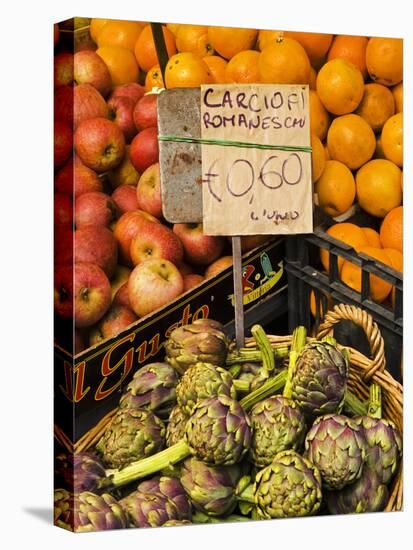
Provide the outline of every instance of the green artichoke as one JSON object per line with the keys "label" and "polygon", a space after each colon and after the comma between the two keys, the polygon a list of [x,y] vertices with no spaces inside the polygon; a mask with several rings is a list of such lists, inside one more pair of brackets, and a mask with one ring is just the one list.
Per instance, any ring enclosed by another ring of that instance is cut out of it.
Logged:
{"label": "green artichoke", "polygon": [[350,485],[345,487],[339,491],[325,491],[325,499],[328,509],[331,514],[341,514],[373,512],[382,511],[386,506],[389,496],[389,492],[387,486],[383,484],[375,472],[369,468],[364,467],[360,478]]}
{"label": "green artichoke", "polygon": [[86,492],[97,492],[106,476],[106,472],[103,464],[94,453],[88,452],[82,452],[68,455],[63,454],[56,457],[56,464],[57,468],[55,473],[58,480],[63,482],[64,486],[76,493]]}
{"label": "green artichoke", "polygon": [[249,502],[254,505],[253,517],[259,519],[281,518],[307,516],[315,514],[319,509],[322,501],[321,484],[321,477],[317,468],[308,460],[292,450],[279,452],[274,458],[273,462],[257,473],[254,484],[240,489],[239,500]]}
{"label": "green artichoke", "polygon": [[366,455],[367,446],[363,430],[354,420],[342,415],[330,414],[317,418],[308,432],[305,441],[305,455],[320,471],[325,489],[339,490],[358,479],[361,475]]}
{"label": "green artichoke", "polygon": [[158,476],[142,482],[138,486],[136,491],[149,494],[159,494],[163,496],[176,505],[179,519],[191,519],[192,515],[192,510],[191,505],[185,490],[180,480],[179,479],[167,476]]}
{"label": "green artichoke", "polygon": [[251,411],[250,416],[252,431],[251,450],[250,448],[251,459],[255,466],[262,467],[269,465],[273,460],[275,455],[281,451],[291,449],[299,451],[303,444],[306,432],[306,422],[304,417],[297,404],[292,400],[283,396],[273,396],[256,404]]}
{"label": "green artichoke", "polygon": [[291,376],[291,398],[297,402],[304,414],[310,419],[326,414],[340,412],[344,400],[347,383],[348,371],[347,355],[339,350],[336,346],[326,341],[308,343],[297,358]]}
{"label": "green artichoke", "polygon": [[119,502],[110,495],[106,493],[99,496],[90,492],[83,492],[78,494],[72,495],[66,491],[64,492],[58,490],[55,494],[55,523],[59,526],[75,532],[87,532],[105,530],[126,528],[127,524],[126,516]]}
{"label": "green artichoke", "polygon": [[151,527],[157,527],[161,526],[167,521],[173,519],[179,519],[179,515],[175,505],[167,498],[157,493],[143,493],[138,491],[134,491],[126,497],[120,500],[120,504],[126,513],[131,525],[138,528]]}
{"label": "green artichoke", "polygon": [[237,505],[237,499],[235,493],[236,486],[242,474],[242,470],[240,465],[224,466],[210,466],[192,457],[185,460],[182,466],[181,475],[181,483],[195,508],[200,511],[211,516],[221,516],[230,514]]}
{"label": "green artichoke", "polygon": [[198,319],[191,324],[179,327],[172,331],[169,338],[165,343],[166,360],[182,375],[191,365],[200,362],[210,363],[217,366],[224,367],[228,349],[229,341],[225,335],[223,327],[219,322],[208,319]]}
{"label": "green artichoke", "polygon": [[191,525],[192,523],[191,521],[187,520],[178,520],[172,519],[167,521],[161,526],[163,527],[178,526],[187,525]]}
{"label": "green artichoke", "polygon": [[250,384],[254,384],[254,381],[260,376],[262,365],[261,363],[251,362],[247,362],[240,365],[239,373],[236,379],[249,382]]}
{"label": "green artichoke", "polygon": [[166,363],[151,363],[142,368],[137,371],[121,397],[119,404],[120,408],[133,408],[146,409],[151,411],[161,418],[167,417],[176,402],[175,393],[175,389],[179,379],[178,375],[174,368]]}
{"label": "green artichoke", "polygon": [[163,421],[149,411],[141,409],[119,409],[116,414],[112,419],[101,438],[96,446],[96,450],[102,457],[106,465],[112,468],[122,468],[133,462],[156,453],[164,447],[164,442],[166,430]]}
{"label": "green artichoke", "polygon": [[172,410],[170,414],[169,419],[167,426],[166,433],[166,445],[169,447],[179,442],[184,437],[186,424],[188,420],[188,417],[177,404]]}
{"label": "green artichoke", "polygon": [[225,395],[235,399],[237,394],[234,385],[232,376],[229,372],[221,368],[208,363],[196,363],[187,369],[178,384],[176,390],[176,396],[178,404],[182,412],[189,416],[191,415],[197,403],[201,400],[212,396]]}

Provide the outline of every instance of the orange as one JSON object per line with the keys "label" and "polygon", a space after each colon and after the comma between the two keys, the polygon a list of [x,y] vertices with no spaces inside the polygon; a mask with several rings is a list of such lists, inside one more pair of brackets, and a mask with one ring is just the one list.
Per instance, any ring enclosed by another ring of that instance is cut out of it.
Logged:
{"label": "orange", "polygon": [[395,111],[395,103],[393,95],[389,89],[381,84],[371,83],[365,85],[363,97],[355,113],[363,117],[373,130],[375,132],[380,131],[387,119],[393,115]]}
{"label": "orange", "polygon": [[312,153],[311,157],[312,161],[312,182],[315,183],[320,177],[324,170],[326,161],[325,156],[324,147],[320,139],[313,133],[311,136],[311,141]]}
{"label": "orange", "polygon": [[345,59],[336,58],[329,61],[321,68],[317,76],[317,92],[322,102],[328,111],[334,114],[339,115],[350,113],[357,108],[362,98],[364,90],[364,82],[362,74],[358,68],[352,63]]}
{"label": "orange", "polygon": [[312,65],[316,67],[319,67],[327,53],[333,40],[333,34],[298,32],[293,32],[287,31],[283,34],[298,41],[304,48]]}
{"label": "orange", "polygon": [[[343,264],[340,274],[341,280],[348,286],[357,292],[361,292],[362,278],[362,269],[346,259]],[[392,289],[392,285],[375,275],[371,274],[369,279],[370,283],[370,295],[373,300],[380,303],[384,301],[390,293]],[[362,246],[358,251],[387,265],[391,265],[390,260],[385,251],[382,249],[369,246]]]}
{"label": "orange", "polygon": [[330,160],[325,162],[325,167],[316,185],[316,190],[318,197],[319,206],[328,214],[333,217],[337,217],[347,211],[352,205],[355,198],[356,190],[354,178],[348,167],[344,164],[336,160]]}
{"label": "orange", "polygon": [[257,42],[257,46],[260,51],[261,51],[269,44],[274,42],[283,34],[282,31],[276,30],[259,30],[258,35]]}
{"label": "orange", "polygon": [[366,59],[366,50],[368,42],[368,37],[363,36],[337,35],[334,39],[328,53],[327,60],[329,61],[337,58],[346,59],[355,65],[361,72],[364,78],[367,76]]}
{"label": "orange", "polygon": [[[362,247],[368,245],[368,242],[361,228],[354,224],[347,222],[340,223],[336,223],[329,228],[326,233],[337,240],[345,243],[353,248],[357,251]],[[323,266],[328,272],[329,266],[329,259],[327,250],[323,249],[320,249],[320,258]],[[338,269],[340,270],[343,264],[344,260],[342,257],[338,257]]]}
{"label": "orange", "polygon": [[112,80],[113,86],[116,86],[133,82],[137,82],[139,73],[139,68],[134,55],[130,50],[119,46],[105,46],[96,50],[96,53],[101,57],[108,67]]}
{"label": "orange", "polygon": [[398,113],[403,111],[403,82],[402,82],[391,88],[395,103],[395,112]]}
{"label": "orange", "polygon": [[136,42],[145,24],[145,23],[130,21],[112,20],[114,21],[108,21],[102,28],[97,38],[97,43],[98,47],[111,46],[121,46],[133,51]]}
{"label": "orange", "polygon": [[[159,63],[153,37],[151,26],[147,25],[143,29],[136,42],[134,50],[136,58],[140,67],[146,72],[150,70],[154,66]],[[176,53],[175,40],[174,36],[170,30],[167,27],[163,26],[163,32],[165,43],[169,57]]]}
{"label": "orange", "polygon": [[226,82],[226,77],[225,73],[226,67],[228,62],[219,56],[213,55],[211,56],[207,56],[203,58],[203,62],[204,61],[208,67],[213,79],[213,83],[221,84]]}
{"label": "orange", "polygon": [[403,253],[403,206],[400,206],[393,209],[385,216],[380,228],[380,238],[383,248],[389,248],[396,249]]}
{"label": "orange", "polygon": [[209,55],[213,55],[214,51],[213,48],[209,42],[208,33],[208,26],[180,24],[175,34],[176,42],[176,47],[178,52],[191,52],[197,54],[200,58]]}
{"label": "orange", "polygon": [[382,246],[379,233],[373,229],[369,227],[361,227],[362,230],[368,242],[368,245],[377,248],[382,248]]}
{"label": "orange", "polygon": [[349,114],[335,118],[329,128],[327,138],[328,147],[331,158],[342,162],[348,166],[351,170],[357,169],[371,159],[374,153],[376,145],[376,141],[374,133],[370,126],[361,116],[354,114]]}
{"label": "orange", "polygon": [[259,69],[261,82],[265,83],[286,84],[308,84],[310,80],[311,66],[306,52],[299,42],[293,39],[280,36],[275,42],[271,43],[264,48],[260,54],[259,61]]}
{"label": "orange", "polygon": [[385,159],[380,136],[377,136],[376,142],[376,146],[374,156],[375,159]]}
{"label": "orange", "polygon": [[147,73],[145,79],[145,88],[146,92],[151,91],[153,87],[163,88],[165,87],[163,79],[161,70],[159,65],[156,65],[150,69]]}
{"label": "orange", "polygon": [[175,36],[181,24],[172,24],[168,23],[166,26],[171,33]]}
{"label": "orange", "polygon": [[403,167],[403,113],[401,112],[390,117],[386,122],[383,127],[381,135],[381,143],[385,157],[395,163],[399,167]]}
{"label": "orange", "polygon": [[310,79],[309,86],[311,90],[316,90],[316,83],[317,73],[315,69],[311,65],[310,70]]}
{"label": "orange", "polygon": [[[310,297],[310,310],[313,316],[316,317],[317,305],[319,309],[319,318],[323,318],[328,310],[332,307],[333,303],[330,295],[329,295],[324,292],[318,291],[318,295],[319,299],[317,304],[314,290],[311,290]],[[322,296],[326,297],[323,301]],[[325,304],[326,299],[327,303]]]}
{"label": "orange", "polygon": [[388,86],[392,86],[402,81],[403,77],[403,40],[395,38],[374,37],[369,40],[366,51],[366,63],[368,72],[372,80],[381,84]]}
{"label": "orange", "polygon": [[241,51],[246,50],[253,49],[257,39],[258,31],[254,29],[237,28],[227,27],[216,27],[212,26],[208,28],[209,42],[217,53],[228,60]]}
{"label": "orange", "polygon": [[258,67],[258,60],[260,56],[259,52],[252,50],[246,50],[241,52],[240,52],[230,59],[226,67],[225,74],[226,82],[231,83],[255,83],[260,82],[260,79]]}
{"label": "orange", "polygon": [[331,158],[328,148],[327,144],[324,145],[325,159],[327,160],[331,160]]}
{"label": "orange", "polygon": [[90,24],[89,32],[94,42],[97,43],[98,35],[99,37],[100,32],[105,25],[106,23],[110,21],[109,19],[97,18],[92,18]]}
{"label": "orange", "polygon": [[401,273],[403,272],[403,254],[399,250],[391,248],[383,248],[386,254],[389,259],[389,264],[392,268]]}
{"label": "orange", "polygon": [[399,167],[389,160],[383,159],[375,159],[370,161],[360,168],[356,175],[356,185],[357,199],[359,204],[365,211],[374,216],[384,218],[388,212],[401,204],[402,197],[401,178],[402,173]]}
{"label": "orange", "polygon": [[328,112],[325,108],[317,94],[317,92],[313,90],[309,90],[309,102],[310,124],[310,129],[311,133],[315,134],[319,139],[323,141],[327,135],[327,133],[330,123],[330,116]]}
{"label": "orange", "polygon": [[199,57],[193,53],[189,52],[184,52],[173,55],[168,62],[165,71],[165,83],[167,88],[175,88],[179,87],[183,88],[194,87],[199,87],[201,84],[212,83],[212,76],[205,62]]}

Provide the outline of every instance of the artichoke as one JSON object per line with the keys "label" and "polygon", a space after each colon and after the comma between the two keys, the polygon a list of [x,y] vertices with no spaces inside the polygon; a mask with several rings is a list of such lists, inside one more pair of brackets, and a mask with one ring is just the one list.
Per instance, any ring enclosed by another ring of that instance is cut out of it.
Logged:
{"label": "artichoke", "polygon": [[240,370],[237,379],[249,382],[250,384],[254,384],[255,380],[257,380],[260,376],[262,367],[261,363],[247,362],[240,365]]}
{"label": "artichoke", "polygon": [[311,462],[294,451],[290,450],[278,453],[274,458],[273,462],[257,473],[254,484],[240,490],[239,500],[250,502],[255,506],[253,517],[261,519],[296,517],[313,515],[319,510],[322,498],[321,487],[321,477],[319,471]]}
{"label": "artichoke", "polygon": [[236,486],[242,474],[240,465],[224,466],[210,466],[192,457],[185,460],[182,466],[181,477],[181,482],[192,503],[196,509],[210,516],[221,516],[230,514],[237,505],[237,499],[235,493]]}
{"label": "artichoke", "polygon": [[178,520],[172,519],[170,520],[169,520],[162,525],[162,527],[178,526],[185,525],[191,525],[192,523],[191,521],[187,520]]}
{"label": "artichoke", "polygon": [[236,397],[236,391],[231,374],[227,371],[221,368],[208,363],[196,363],[187,369],[178,384],[176,390],[176,396],[178,404],[182,412],[189,416],[191,415],[198,401],[212,396],[225,395],[235,399]]}
{"label": "artichoke", "polygon": [[166,360],[182,375],[191,365],[200,362],[210,363],[224,368],[229,342],[224,332],[223,326],[217,321],[206,319],[198,319],[191,324],[179,327],[172,331],[169,338],[165,343]]}
{"label": "artichoke", "polygon": [[250,448],[251,459],[255,466],[262,467],[269,465],[273,460],[275,455],[281,451],[291,449],[299,451],[303,444],[306,432],[306,424],[305,419],[297,404],[289,398],[282,396],[273,396],[256,404],[251,411],[250,416],[252,431],[251,450]]}
{"label": "artichoke", "polygon": [[138,460],[151,455],[161,450],[164,446],[164,442],[166,430],[163,421],[149,411],[141,409],[119,409],[116,414],[112,419],[101,438],[97,444],[96,449],[103,459],[105,463],[111,468],[122,468],[134,461]]}
{"label": "artichoke", "polygon": [[387,486],[383,484],[375,472],[371,469],[365,467],[360,478],[340,491],[325,491],[325,499],[328,509],[331,514],[343,514],[356,513],[375,512],[382,511],[385,507],[387,503],[389,495]]}
{"label": "artichoke", "polygon": [[133,378],[127,387],[125,392],[121,397],[119,404],[120,408],[137,408],[150,410],[162,418],[167,417],[176,402],[175,393],[175,389],[179,379],[177,372],[168,363],[151,363],[140,369],[135,373]]}
{"label": "artichoke", "polygon": [[131,525],[139,528],[150,527],[159,527],[169,520],[174,519],[179,519],[179,514],[175,504],[165,497],[157,493],[143,493],[138,491],[134,491],[120,501],[121,505],[128,517]]}
{"label": "artichoke", "polygon": [[170,447],[180,441],[184,437],[186,424],[188,420],[188,416],[185,414],[183,412],[177,404],[172,410],[169,419],[167,426],[166,433],[166,445]]}
{"label": "artichoke", "polygon": [[363,430],[354,420],[342,415],[335,415],[331,414],[317,418],[307,434],[305,442],[305,455],[320,471],[324,487],[330,490],[339,490],[358,479],[361,475],[366,455],[367,446]]}
{"label": "artichoke", "polygon": [[344,402],[348,373],[348,362],[346,354],[342,352],[334,345],[327,341],[308,343],[297,358],[291,376],[291,398],[297,402],[304,414],[311,419],[325,414],[339,412]]}
{"label": "artichoke", "polygon": [[180,519],[191,519],[192,515],[191,505],[183,485],[180,480],[172,477],[164,476],[158,476],[142,482],[138,485],[137,490],[140,492],[151,494],[160,494],[174,503],[178,511]]}
{"label": "artichoke", "polygon": [[60,455],[56,457],[57,470],[55,475],[64,482],[65,486],[75,493],[80,493],[85,491],[92,492],[96,492],[99,488],[106,475],[105,467],[95,454],[88,452],[81,452],[76,454]]}
{"label": "artichoke", "polygon": [[114,499],[111,495],[105,493],[99,496],[90,492],[83,492],[78,494],[72,495],[66,491],[63,492],[59,490],[55,492],[55,523],[57,525],[76,532],[87,532],[105,530],[126,528],[127,524],[126,515],[118,501]]}

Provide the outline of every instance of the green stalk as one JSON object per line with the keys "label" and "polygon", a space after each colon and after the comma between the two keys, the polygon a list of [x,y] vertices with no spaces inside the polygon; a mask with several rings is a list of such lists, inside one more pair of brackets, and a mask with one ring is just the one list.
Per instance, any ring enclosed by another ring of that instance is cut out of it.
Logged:
{"label": "green stalk", "polygon": [[284,387],[287,377],[287,368],[278,373],[276,376],[272,377],[268,380],[261,386],[240,400],[240,404],[244,409],[246,411],[250,410],[253,406],[255,404],[262,400],[275,394]]}
{"label": "green stalk", "polygon": [[230,373],[235,380],[239,375],[242,369],[242,365],[238,363],[235,364],[231,366],[227,369]]}
{"label": "green stalk", "polygon": [[335,338],[331,336],[326,336],[320,341],[325,342],[326,342],[334,346],[338,345],[337,344],[337,342]]}
{"label": "green stalk", "polygon": [[351,391],[347,389],[345,395],[344,404],[344,408],[349,412],[354,415],[359,416],[363,416],[367,414],[367,409],[366,404],[356,397]]}
{"label": "green stalk", "polygon": [[377,383],[372,383],[370,386],[369,393],[368,416],[378,419],[382,419],[382,409],[381,392],[381,388]]}
{"label": "green stalk", "polygon": [[[261,352],[254,349],[250,349],[244,348],[236,352],[232,352],[227,355],[226,361],[226,365],[229,366],[240,363],[241,364],[250,362],[254,363],[258,363],[263,361],[263,357]],[[288,346],[281,346],[276,348],[272,348],[272,352],[275,359],[282,359],[288,355]]]}
{"label": "green stalk", "polygon": [[238,394],[239,393],[248,393],[250,390],[251,383],[246,380],[239,380],[235,379],[234,381],[233,379],[233,384]]}
{"label": "green stalk", "polygon": [[292,342],[289,357],[289,363],[287,373],[287,379],[284,388],[283,392],[283,396],[287,398],[291,398],[292,394],[292,378],[295,368],[297,358],[306,344],[307,332],[305,326],[298,326],[294,331],[292,337]]}
{"label": "green stalk", "polygon": [[132,463],[121,470],[111,470],[107,472],[109,483],[112,487],[120,487],[138,479],[144,478],[161,470],[171,465],[178,463],[190,455],[189,447],[183,439],[174,445],[156,454]]}
{"label": "green stalk", "polygon": [[264,330],[261,325],[255,324],[251,329],[251,333],[253,336],[257,345],[258,350],[262,353],[262,367],[261,374],[263,378],[267,378],[274,370],[275,366],[275,362],[273,350],[270,342]]}

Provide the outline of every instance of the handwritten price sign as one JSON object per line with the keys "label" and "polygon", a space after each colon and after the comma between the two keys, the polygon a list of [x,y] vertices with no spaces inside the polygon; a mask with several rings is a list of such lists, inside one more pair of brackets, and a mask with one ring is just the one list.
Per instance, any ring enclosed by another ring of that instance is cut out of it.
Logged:
{"label": "handwritten price sign", "polygon": [[310,131],[308,86],[291,85],[207,85],[201,87],[201,136],[202,150],[204,231],[211,235],[289,234],[313,232]]}

